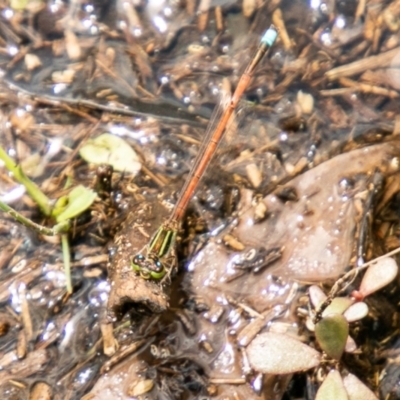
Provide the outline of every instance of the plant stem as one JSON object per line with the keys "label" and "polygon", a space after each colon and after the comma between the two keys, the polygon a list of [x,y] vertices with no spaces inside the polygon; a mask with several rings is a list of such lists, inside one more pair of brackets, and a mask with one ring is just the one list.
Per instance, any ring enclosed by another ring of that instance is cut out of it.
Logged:
{"label": "plant stem", "polygon": [[52,211],[51,203],[49,198],[43,193],[37,185],[26,176],[22,169],[20,165],[17,165],[13,159],[9,157],[2,147],[0,145],[0,159],[4,162],[6,167],[9,171],[13,173],[15,179],[20,183],[24,185],[28,193],[32,198],[39,206],[42,211],[46,216],[50,216]]}
{"label": "plant stem", "polygon": [[4,211],[14,218],[18,222],[27,227],[34,230],[40,234],[50,236],[54,236],[60,233],[69,231],[70,224],[69,220],[64,221],[56,225],[52,228],[48,228],[39,224],[37,224],[31,220],[25,217],[21,214],[0,200],[0,209]]}
{"label": "plant stem", "polygon": [[61,235],[62,249],[63,257],[64,269],[66,277],[66,282],[67,292],[72,295],[73,291],[73,290],[71,278],[71,273],[70,254],[70,250],[69,246],[68,235],[64,233],[64,234]]}

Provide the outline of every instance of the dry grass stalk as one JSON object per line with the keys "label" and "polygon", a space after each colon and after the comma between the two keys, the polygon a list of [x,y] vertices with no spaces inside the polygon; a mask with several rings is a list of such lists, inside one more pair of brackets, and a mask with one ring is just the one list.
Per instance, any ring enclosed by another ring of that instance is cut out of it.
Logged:
{"label": "dry grass stalk", "polygon": [[400,53],[400,46],[387,52],[365,58],[330,70],[325,73],[325,76],[330,80],[334,80],[343,77],[347,77],[359,74],[364,72],[369,69],[383,68],[391,66],[392,67],[396,67],[400,66],[400,59],[395,59]]}

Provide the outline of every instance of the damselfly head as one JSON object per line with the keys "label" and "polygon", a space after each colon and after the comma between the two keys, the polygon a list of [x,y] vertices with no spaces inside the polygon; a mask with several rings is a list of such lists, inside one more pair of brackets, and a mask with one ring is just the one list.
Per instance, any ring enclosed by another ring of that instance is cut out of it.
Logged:
{"label": "damselfly head", "polygon": [[134,271],[136,271],[142,278],[147,280],[151,279],[158,280],[162,279],[165,275],[167,271],[165,267],[157,255],[151,253],[146,256],[142,255],[143,254],[138,254],[131,258],[131,265]]}

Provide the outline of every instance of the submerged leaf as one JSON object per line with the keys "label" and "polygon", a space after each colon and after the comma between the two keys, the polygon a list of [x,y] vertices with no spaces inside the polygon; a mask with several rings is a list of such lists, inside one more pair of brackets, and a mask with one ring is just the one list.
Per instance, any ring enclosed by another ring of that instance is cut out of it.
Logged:
{"label": "submerged leaf", "polygon": [[63,211],[56,217],[56,221],[60,222],[76,217],[89,208],[97,196],[95,192],[80,185],[79,185],[70,192],[68,196],[68,203]]}
{"label": "submerged leaf", "polygon": [[246,350],[250,363],[253,369],[259,372],[273,374],[288,374],[313,368],[317,366],[320,362],[320,353],[289,335],[270,332],[266,332],[257,336],[250,344]]}
{"label": "submerged leaf", "polygon": [[339,314],[332,314],[324,318],[315,325],[315,332],[316,338],[322,350],[326,352],[327,355],[337,360],[339,360],[342,355],[345,348],[349,330],[348,324],[345,318]]}
{"label": "submerged leaf", "polygon": [[390,257],[386,257],[369,266],[362,280],[360,287],[359,292],[365,297],[379,290],[391,282],[396,276],[398,272],[398,267],[396,261]]}
{"label": "submerged leaf", "polygon": [[23,160],[21,162],[21,167],[24,173],[28,176],[32,178],[36,178],[42,175],[44,171],[44,166],[41,162],[41,157],[39,153],[35,153],[30,155]]}
{"label": "submerged leaf", "polygon": [[342,378],[340,374],[337,370],[332,370],[325,378],[316,395],[316,400],[348,400],[348,396],[345,388],[343,382]]}
{"label": "submerged leaf", "polygon": [[112,134],[104,133],[93,140],[89,140],[86,144],[82,146],[79,152],[80,156],[87,162],[95,164],[107,164],[112,166],[116,171],[125,172],[129,172],[135,175],[140,171],[141,164],[137,155],[125,140]]}
{"label": "submerged leaf", "polygon": [[378,400],[378,397],[363,383],[353,374],[349,374],[343,378],[343,382],[347,392],[349,400]]}

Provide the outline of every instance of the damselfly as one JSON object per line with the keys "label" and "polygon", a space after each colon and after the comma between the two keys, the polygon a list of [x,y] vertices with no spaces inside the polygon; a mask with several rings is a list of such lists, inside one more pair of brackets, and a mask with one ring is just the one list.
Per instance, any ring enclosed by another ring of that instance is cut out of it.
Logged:
{"label": "damselfly", "polygon": [[170,217],[158,229],[147,246],[143,249],[141,253],[134,255],[131,260],[132,267],[142,278],[158,280],[164,277],[168,271],[168,256],[171,249],[174,244],[179,226],[189,202],[193,195],[222,138],[227,126],[228,122],[249,84],[257,66],[276,40],[277,32],[275,28],[271,26],[265,33],[262,38],[256,52],[241,77],[234,93],[224,109],[221,117],[215,127],[211,120],[207,130],[203,144],[197,156],[194,164],[186,180],[179,197]]}

